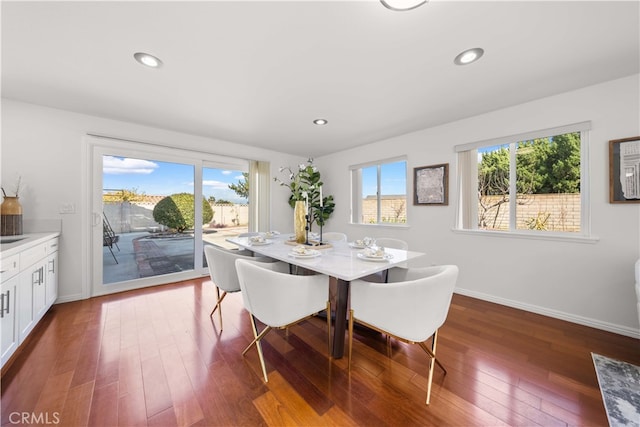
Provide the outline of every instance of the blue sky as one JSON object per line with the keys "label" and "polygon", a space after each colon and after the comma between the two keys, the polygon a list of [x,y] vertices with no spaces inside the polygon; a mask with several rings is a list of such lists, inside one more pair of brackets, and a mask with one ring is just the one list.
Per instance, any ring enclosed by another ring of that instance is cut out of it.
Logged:
{"label": "blue sky", "polygon": [[[147,195],[160,195],[164,196],[183,192],[192,193],[194,188],[194,170],[193,166],[183,164],[110,156],[103,156],[103,186],[104,190],[134,189]],[[236,193],[229,189],[228,185],[242,180],[242,172],[235,170],[214,169],[206,168],[203,171],[203,192],[205,197],[213,196],[217,199],[223,199],[239,203],[246,203],[245,199],[239,198]]]}
{"label": "blue sky", "polygon": [[[382,195],[391,195],[406,194],[407,190],[407,174],[405,161],[383,164],[381,172],[381,191]],[[373,166],[362,169],[362,174],[363,184],[362,193],[363,197],[376,194],[377,188],[377,166]]]}
{"label": "blue sky", "polygon": [[[182,192],[193,193],[193,167],[189,165],[113,156],[103,156],[103,189],[108,190],[135,190],[146,195],[159,195],[164,196]],[[228,188],[229,184],[242,180],[242,171],[204,168],[203,173],[203,192],[206,198],[213,195],[217,200],[222,199],[237,203],[246,203],[247,201],[238,197],[236,193]],[[406,161],[382,165],[382,195],[406,194]],[[363,197],[376,194],[376,167],[363,168]]]}

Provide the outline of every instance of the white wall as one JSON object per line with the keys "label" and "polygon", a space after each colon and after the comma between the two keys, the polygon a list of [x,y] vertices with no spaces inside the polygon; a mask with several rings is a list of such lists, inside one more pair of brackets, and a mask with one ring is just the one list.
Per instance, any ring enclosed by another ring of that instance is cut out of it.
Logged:
{"label": "white wall", "polygon": [[[83,286],[89,288],[83,266],[88,261],[83,240],[83,220],[89,225],[91,213],[84,209],[82,197],[83,183],[86,177],[83,171],[83,146],[85,135],[89,133],[120,137],[133,140],[187,148],[240,158],[271,162],[271,176],[277,175],[279,165],[296,165],[303,159],[276,152],[223,141],[179,133],[24,103],[2,98],[2,126],[1,167],[2,186],[8,189],[13,188],[15,178],[20,175],[25,189],[20,192],[24,222],[57,219],[62,221],[62,233],[60,242],[59,301],[68,301],[83,298]],[[291,230],[292,211],[287,203],[288,193],[271,181],[272,207],[272,229]],[[59,206],[63,203],[73,203],[76,207],[76,214],[59,214]]]}
{"label": "white wall", "polygon": [[[457,292],[632,336],[639,336],[634,287],[633,265],[640,255],[640,204],[608,204],[608,140],[640,135],[639,75],[625,78],[551,97],[382,141],[315,159],[322,172],[326,194],[333,194],[336,201],[336,210],[326,229],[347,232],[351,239],[368,235],[397,237],[408,241],[411,249],[427,253],[422,262],[426,264],[454,263],[461,267]],[[567,242],[511,238],[486,237],[453,232],[457,198],[455,145],[579,122],[592,121],[589,145],[590,154],[591,218],[592,234],[600,239],[594,243]],[[449,206],[412,206],[410,198],[408,209],[408,228],[392,228],[349,224],[349,165],[403,155],[407,155],[410,177],[414,167],[443,163],[450,163]]]}

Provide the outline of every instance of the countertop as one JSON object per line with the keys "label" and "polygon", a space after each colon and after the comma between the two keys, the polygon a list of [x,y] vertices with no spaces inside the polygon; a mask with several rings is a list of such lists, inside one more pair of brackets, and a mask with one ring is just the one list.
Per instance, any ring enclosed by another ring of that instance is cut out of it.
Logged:
{"label": "countertop", "polygon": [[55,231],[53,232],[27,233],[21,235],[9,236],[0,236],[0,257],[7,257],[19,253],[24,250],[42,243],[53,238],[60,236],[60,232]]}

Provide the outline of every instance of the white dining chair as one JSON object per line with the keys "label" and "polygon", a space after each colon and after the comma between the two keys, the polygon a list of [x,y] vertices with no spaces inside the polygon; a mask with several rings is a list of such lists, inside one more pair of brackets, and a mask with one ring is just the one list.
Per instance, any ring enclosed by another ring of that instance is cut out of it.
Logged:
{"label": "white dining chair", "polygon": [[250,251],[244,251],[230,250],[214,245],[205,245],[204,250],[210,277],[216,288],[216,293],[217,301],[210,314],[211,317],[217,309],[219,314],[220,330],[223,331],[222,314],[222,308],[221,303],[228,293],[232,293],[240,291],[240,283],[239,285],[235,264],[235,259],[248,259],[256,261],[269,263],[274,261],[266,257],[254,257]]}
{"label": "white dining chair", "polygon": [[381,237],[375,239],[377,246],[381,246],[387,248],[392,248],[397,249],[408,250],[409,246],[407,242],[401,239]]}
{"label": "white dining chair", "polygon": [[[236,264],[244,305],[249,313],[255,339],[243,351],[243,356],[255,344],[257,349],[265,382],[269,382],[261,345],[261,341],[272,328],[282,329],[287,328],[308,318],[317,313],[326,309],[327,316],[327,335],[329,354],[331,354],[331,344],[330,335],[331,325],[330,304],[328,300],[328,288],[329,278],[325,275],[316,275],[304,276],[288,274],[287,267],[278,263],[271,264],[257,263],[244,259],[237,259]],[[266,326],[261,331],[257,330],[256,319]]]}
{"label": "white dining chair", "polygon": [[[353,342],[353,326],[355,322],[385,334],[396,338],[406,343],[417,344],[430,356],[428,378],[426,404],[430,403],[431,391],[435,362],[446,372],[436,356],[438,330],[445,322],[450,306],[453,292],[458,276],[458,268],[455,264],[422,268],[396,269],[389,271],[389,283],[376,283],[359,280],[352,281],[350,287],[350,302],[351,306],[348,327],[349,332],[348,365],[351,369]],[[432,338],[431,349],[424,342]]]}
{"label": "white dining chair", "polygon": [[345,233],[337,232],[325,232],[322,234],[322,238],[323,242],[329,242],[327,243],[336,242],[346,242],[347,240],[347,236]]}

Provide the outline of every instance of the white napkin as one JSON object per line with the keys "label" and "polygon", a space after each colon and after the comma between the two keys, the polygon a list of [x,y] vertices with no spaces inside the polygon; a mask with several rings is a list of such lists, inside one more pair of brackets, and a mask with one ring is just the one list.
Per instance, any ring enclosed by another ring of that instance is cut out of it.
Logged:
{"label": "white napkin", "polygon": [[363,252],[364,252],[365,256],[372,257],[383,257],[385,254],[385,248],[380,246],[371,246],[373,247],[369,247],[365,248]]}
{"label": "white napkin", "polygon": [[305,255],[310,253],[310,251],[303,245],[298,245],[292,249],[292,252],[298,255]]}

